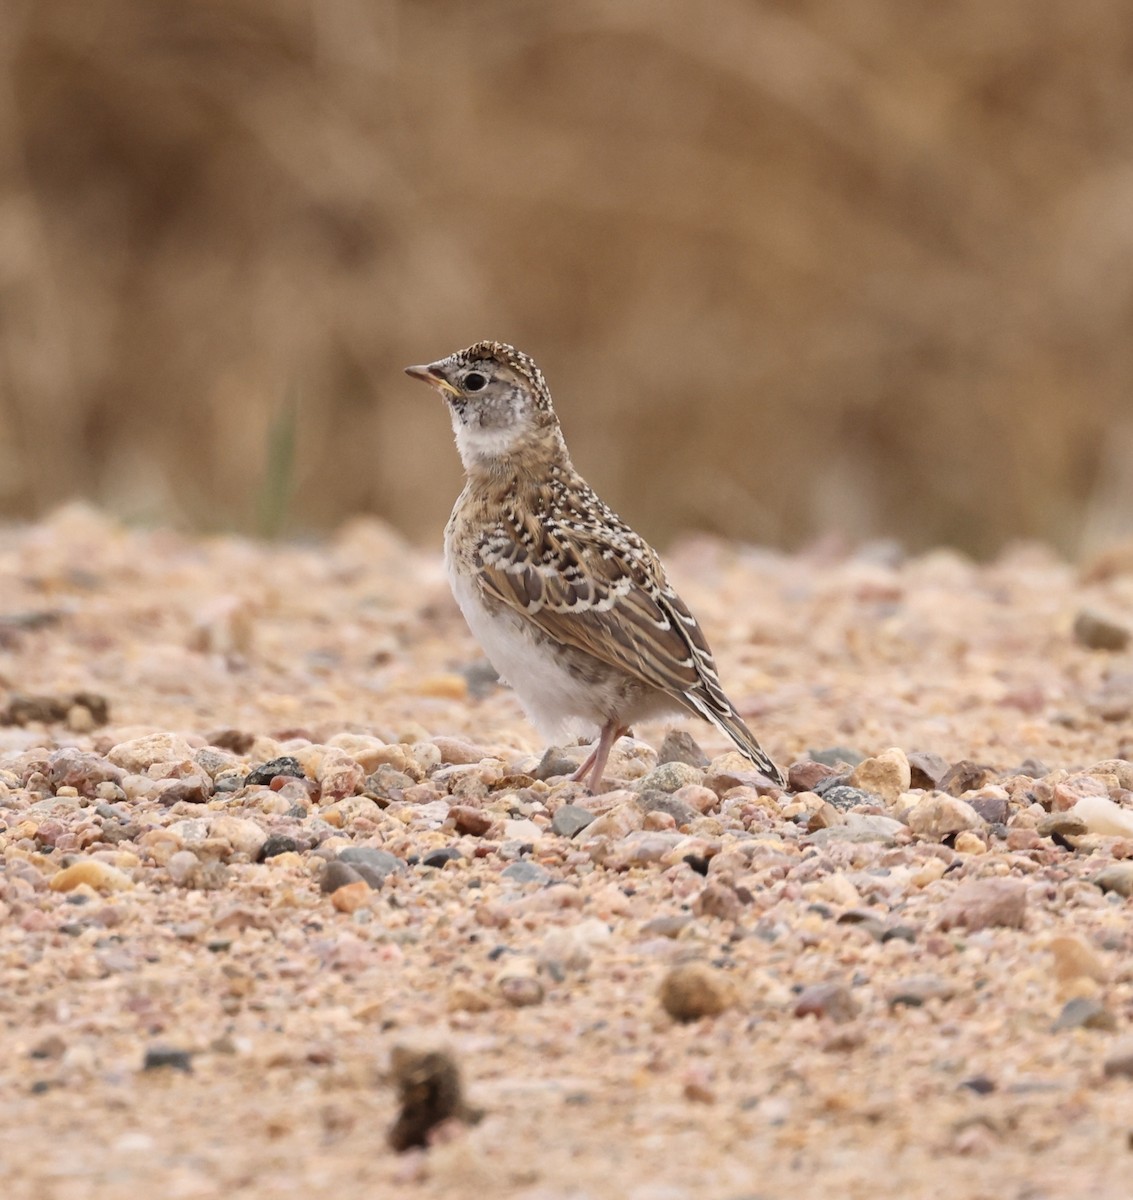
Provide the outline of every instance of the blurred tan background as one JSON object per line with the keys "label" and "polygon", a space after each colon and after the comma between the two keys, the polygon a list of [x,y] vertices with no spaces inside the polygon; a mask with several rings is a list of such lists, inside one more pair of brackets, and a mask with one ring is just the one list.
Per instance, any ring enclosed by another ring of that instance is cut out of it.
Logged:
{"label": "blurred tan background", "polygon": [[306,533],[360,510],[382,513],[415,538],[437,541],[460,476],[441,403],[400,371],[485,336],[513,341],[536,357],[549,378],[577,465],[622,513],[658,542],[695,527],[791,547],[830,532],[992,552],[1010,538],[1039,535],[1073,554],[1133,529],[1133,31],[1126,0],[751,0],[526,3],[465,0],[6,0],[0,7],[0,516],[30,516],[79,494],[130,517],[192,526]]}

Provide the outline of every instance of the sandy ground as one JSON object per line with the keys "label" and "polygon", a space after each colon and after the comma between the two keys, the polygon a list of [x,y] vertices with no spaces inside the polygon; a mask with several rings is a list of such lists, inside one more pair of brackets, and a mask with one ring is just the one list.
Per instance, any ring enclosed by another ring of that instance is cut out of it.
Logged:
{"label": "sandy ground", "polygon": [[[1133,652],[1090,648],[1133,624],[1133,552],[1076,569],[1025,546],[982,568],[944,551],[903,562],[889,547],[786,557],[697,539],[669,555],[671,574],[710,636],[729,691],[775,758],[793,767],[794,796],[763,787],[707,725],[687,723],[709,765],[656,765],[666,728],[642,727],[617,747],[607,794],[594,798],[552,770],[508,689],[492,684],[449,596],[437,556],[409,549],[377,522],[354,522],[325,545],[282,546],[127,530],[79,507],[0,534],[0,1015],[0,1179],[10,1200],[241,1196],[496,1196],[538,1200],[818,1197],[1125,1198],[1133,1168]],[[399,1109],[394,1050],[444,1050],[462,1073],[468,1112],[432,1129],[428,1147],[395,1153],[387,1139]],[[1073,630],[1082,609],[1113,617],[1110,631]]]}

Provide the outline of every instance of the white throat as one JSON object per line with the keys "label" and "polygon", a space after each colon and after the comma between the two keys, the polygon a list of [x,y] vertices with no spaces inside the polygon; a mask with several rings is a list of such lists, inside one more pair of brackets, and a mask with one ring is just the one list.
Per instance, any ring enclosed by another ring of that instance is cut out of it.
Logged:
{"label": "white throat", "polygon": [[456,413],[450,413],[457,448],[466,471],[485,466],[508,456],[514,451],[518,439],[516,429],[484,429],[477,426],[464,424]]}

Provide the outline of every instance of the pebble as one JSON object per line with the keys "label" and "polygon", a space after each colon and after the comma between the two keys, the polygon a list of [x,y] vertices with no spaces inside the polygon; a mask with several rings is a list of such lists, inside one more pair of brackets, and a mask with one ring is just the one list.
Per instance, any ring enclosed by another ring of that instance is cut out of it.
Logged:
{"label": "pebble", "polygon": [[1095,609],[1083,608],[1076,614],[1073,625],[1073,634],[1076,641],[1081,645],[1089,649],[1116,652],[1124,651],[1133,639],[1133,630],[1127,625]]}
{"label": "pebble", "polygon": [[245,775],[244,786],[270,786],[272,780],[278,776],[284,776],[296,778],[305,778],[305,772],[298,759],[292,756],[280,756],[253,768]]}
{"label": "pebble", "polygon": [[841,783],[834,777],[830,781],[817,784],[815,793],[827,804],[836,811],[846,813],[859,808],[873,805],[878,797],[868,791]]}
{"label": "pebble", "polygon": [[1096,951],[1081,938],[1073,935],[1060,935],[1050,939],[1048,946],[1054,960],[1055,977],[1061,982],[1069,982],[1081,978],[1088,978],[1100,983],[1108,980],[1109,974],[1106,965]]}
{"label": "pebble", "polygon": [[76,862],[62,869],[52,876],[49,882],[50,889],[59,892],[69,892],[82,885],[86,885],[98,891],[112,891],[133,888],[133,880],[122,871],[97,859],[87,858]]}
{"label": "pebble", "polygon": [[493,824],[493,818],[491,814],[481,809],[466,805],[454,805],[448,809],[448,819],[453,820],[456,831],[460,834],[479,837],[487,833]]}
{"label": "pebble", "polygon": [[926,796],[905,815],[905,822],[915,835],[938,842],[963,831],[984,828],[984,822],[972,806],[964,801],[946,794],[936,793]]}
{"label": "pebble", "polygon": [[793,793],[810,792],[816,790],[817,785],[831,778],[845,778],[839,772],[838,768],[809,759],[805,759],[791,764],[788,770],[788,789]]}
{"label": "pebble", "polygon": [[664,791],[644,790],[638,802],[643,813],[661,812],[671,817],[677,828],[686,828],[701,815],[699,811]]}
{"label": "pebble", "polygon": [[331,893],[331,904],[338,911],[349,914],[354,913],[364,905],[368,904],[373,893],[369,884],[364,879],[359,879],[353,882],[346,883],[334,889]]}
{"label": "pebble", "polygon": [[1094,876],[1092,882],[1104,892],[1113,892],[1125,898],[1133,897],[1133,862],[1124,861],[1111,864]]}
{"label": "pebble", "polygon": [[1004,795],[988,794],[977,794],[969,796],[967,801],[982,820],[988,824],[1005,824],[1009,818],[1010,812],[1008,797]]}
{"label": "pebble", "polygon": [[538,975],[538,968],[534,959],[512,958],[496,977],[495,986],[507,1004],[516,1008],[533,1006],[542,1003],[546,991]]}
{"label": "pebble", "polygon": [[670,730],[665,735],[658,754],[658,764],[683,763],[695,768],[703,769],[709,765],[709,759],[692,735],[683,730]]}
{"label": "pebble", "polygon": [[586,828],[586,841],[601,839],[619,840],[628,834],[642,827],[644,814],[637,803],[623,803],[593,820]]}
{"label": "pebble", "polygon": [[299,844],[295,838],[286,835],[274,834],[268,836],[262,845],[259,854],[259,861],[265,861],[283,854],[295,852],[299,850]]}
{"label": "pebble", "polygon": [[563,837],[572,838],[585,829],[595,820],[595,814],[580,806],[572,804],[563,804],[557,809],[552,817],[551,828],[554,833]]}
{"label": "pebble", "polygon": [[1100,796],[1087,796],[1077,802],[1068,812],[1084,822],[1089,833],[1106,836],[1123,837],[1133,837],[1133,810],[1123,808],[1106,797]]}
{"label": "pebble", "polygon": [[337,861],[353,868],[373,886],[378,887],[390,874],[405,874],[408,868],[403,860],[390,852],[375,847],[353,846],[344,849],[339,853]]}
{"label": "pebble", "polygon": [[1081,1028],[1100,1031],[1113,1031],[1118,1026],[1115,1017],[1099,999],[1092,997],[1074,997],[1066,1002],[1052,1027],[1052,1033],[1070,1029]]}
{"label": "pebble", "polygon": [[1089,832],[1086,821],[1079,815],[1066,811],[1049,813],[1040,818],[1036,826],[1036,833],[1043,837],[1081,837]]}
{"label": "pebble", "polygon": [[760,772],[756,766],[737,751],[729,751],[712,760],[699,782],[719,795],[733,788],[745,785],[767,790],[774,786],[770,780]]}
{"label": "pebble", "polygon": [[670,761],[658,766],[635,782],[635,789],[644,795],[650,792],[670,794],[686,786],[702,786],[706,775],[703,770],[682,761]]}
{"label": "pebble", "polygon": [[848,987],[843,984],[831,982],[808,985],[799,993],[793,1008],[794,1016],[801,1017],[810,1015],[828,1018],[835,1023],[843,1023],[853,1019],[859,1012],[859,1005]]}
{"label": "pebble", "polygon": [[440,754],[441,762],[447,765],[467,765],[478,764],[491,756],[489,750],[455,737],[438,736],[431,739]]}
{"label": "pebble", "polygon": [[583,972],[591,965],[595,949],[611,943],[611,928],[603,921],[597,918],[587,918],[575,924],[551,929],[543,938],[537,958],[538,966],[555,974],[570,971]]}
{"label": "pebble", "polygon": [[891,1010],[900,1006],[913,1007],[920,1007],[932,1000],[948,1001],[956,995],[957,990],[954,984],[937,976],[931,975],[921,975],[900,980],[888,990],[887,1002]]}
{"label": "pebble", "polygon": [[914,751],[907,755],[910,771],[910,787],[933,791],[947,772],[950,764],[945,758],[932,752]]}
{"label": "pebble", "polygon": [[972,831],[963,831],[956,836],[953,845],[958,854],[978,855],[986,853],[988,847],[986,842]]}
{"label": "pebble", "polygon": [[667,1014],[675,1020],[687,1023],[708,1016],[715,1016],[736,1005],[739,998],[737,986],[731,977],[719,969],[702,962],[686,962],[672,967],[662,979],[659,991],[660,1003]]}
{"label": "pebble", "polygon": [[145,1052],[143,1063],[143,1071],[149,1071],[168,1068],[188,1073],[192,1071],[192,1055],[190,1051],[167,1047],[149,1047]]}
{"label": "pebble", "polygon": [[879,796],[888,805],[894,804],[903,792],[907,791],[911,784],[910,762],[902,749],[891,748],[874,757],[865,759],[856,765],[849,778],[850,785]]}
{"label": "pebble", "polygon": [[192,759],[194,750],[183,737],[172,733],[156,733],[129,740],[113,746],[107,753],[106,757],[109,762],[129,773],[144,774],[153,765]]}
{"label": "pebble", "polygon": [[961,760],[951,766],[936,786],[940,791],[957,797],[979,790],[995,777],[992,768],[967,760]]}
{"label": "pebble", "polygon": [[422,856],[421,861],[422,865],[432,868],[444,868],[448,863],[461,860],[463,856],[458,848],[450,846],[436,848],[429,851]]}
{"label": "pebble", "polygon": [[166,871],[173,882],[179,886],[190,886],[197,875],[201,862],[193,852],[186,850],[181,850],[172,854],[165,866]]}
{"label": "pebble", "polygon": [[837,842],[862,843],[876,842],[889,846],[896,845],[899,837],[908,834],[907,828],[901,821],[882,815],[851,812],[845,814],[843,824],[817,830],[804,839],[808,844],[822,846]]}
{"label": "pebble", "polygon": [[573,775],[583,761],[586,751],[582,748],[568,748],[549,746],[533,772],[535,779],[544,781],[554,778]]}
{"label": "pebble", "polygon": [[940,917],[941,929],[962,927],[972,931],[990,927],[1023,928],[1027,902],[1027,885],[1023,880],[1011,878],[980,878],[964,880],[946,903]]}
{"label": "pebble", "polygon": [[503,824],[503,836],[505,840],[517,842],[523,844],[533,844],[539,840],[543,831],[535,822],[529,819],[506,819]]}
{"label": "pebble", "polygon": [[508,865],[500,873],[500,877],[515,883],[525,884],[530,883],[542,885],[550,883],[554,877],[547,869],[536,863],[525,859],[521,859]]}
{"label": "pebble", "polygon": [[366,882],[367,886],[380,887],[380,881],[372,884],[367,880],[363,880],[362,874],[352,866],[339,860],[335,860],[325,865],[320,876],[320,890],[324,893],[333,893],[343,887],[359,882]]}
{"label": "pebble", "polygon": [[693,913],[698,916],[705,916],[727,921],[736,921],[740,916],[742,904],[734,888],[722,883],[708,883],[693,901]]}
{"label": "pebble", "polygon": [[1110,1049],[1104,1061],[1103,1071],[1106,1078],[1126,1078],[1133,1079],[1133,1037],[1126,1036],[1115,1043]]}
{"label": "pebble", "polygon": [[246,856],[249,861],[257,861],[267,839],[266,831],[256,822],[246,818],[223,815],[212,819],[209,829],[209,836],[228,843],[234,854]]}

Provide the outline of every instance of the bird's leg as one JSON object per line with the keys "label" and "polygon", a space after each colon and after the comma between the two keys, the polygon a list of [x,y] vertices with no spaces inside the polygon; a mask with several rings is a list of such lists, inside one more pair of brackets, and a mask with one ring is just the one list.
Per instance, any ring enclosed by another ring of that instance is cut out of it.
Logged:
{"label": "bird's leg", "polygon": [[602,727],[599,738],[593,750],[572,778],[575,781],[582,781],[589,771],[588,788],[592,794],[597,794],[602,782],[602,777],[611,749],[618,739],[626,732],[628,727],[620,725],[616,720],[610,720]]}

